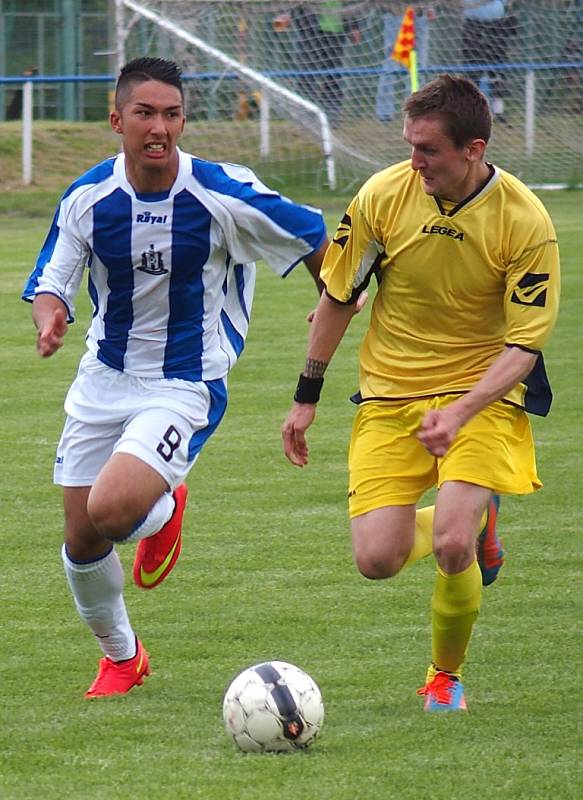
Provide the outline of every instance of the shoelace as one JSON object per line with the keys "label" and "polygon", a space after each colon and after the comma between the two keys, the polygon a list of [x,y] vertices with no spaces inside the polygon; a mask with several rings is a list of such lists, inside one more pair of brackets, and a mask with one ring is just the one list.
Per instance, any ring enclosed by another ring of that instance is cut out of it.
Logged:
{"label": "shoelace", "polygon": [[436,701],[441,704],[449,704],[451,700],[451,696],[455,679],[443,672],[438,672],[434,680],[417,690],[417,695],[425,695],[429,694],[433,696]]}

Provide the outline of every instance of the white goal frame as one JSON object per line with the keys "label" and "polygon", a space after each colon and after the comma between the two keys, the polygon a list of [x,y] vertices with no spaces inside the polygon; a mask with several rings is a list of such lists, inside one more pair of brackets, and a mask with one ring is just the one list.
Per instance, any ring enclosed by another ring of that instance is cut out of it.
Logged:
{"label": "white goal frame", "polygon": [[[284,99],[290,104],[312,113],[318,120],[322,150],[325,162],[328,186],[332,190],[337,189],[336,171],[330,122],[326,113],[317,105],[244,64],[188,32],[165,17],[132,0],[115,0],[116,16],[116,49],[118,69],[125,63],[125,43],[131,29],[139,17],[147,19],[206,54],[214,58],[226,68],[240,75],[262,89],[259,106],[260,118],[260,151],[262,156],[268,155],[270,150],[270,107],[269,98],[270,94]],[[134,12],[133,18],[126,25],[124,8]]]}

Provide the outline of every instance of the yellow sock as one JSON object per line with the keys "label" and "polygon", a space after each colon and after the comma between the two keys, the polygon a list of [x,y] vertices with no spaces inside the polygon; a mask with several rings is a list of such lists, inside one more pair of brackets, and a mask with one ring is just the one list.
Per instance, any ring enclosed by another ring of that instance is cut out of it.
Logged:
{"label": "yellow sock", "polygon": [[[416,514],[414,543],[411,551],[403,567],[404,568],[411,565],[432,553],[433,522],[434,518],[435,506],[430,506],[417,510]],[[480,533],[486,524],[488,516],[488,509],[484,509],[479,528]]]}
{"label": "yellow sock", "polygon": [[436,670],[442,670],[460,677],[462,665],[465,658],[474,623],[479,612],[482,588],[481,574],[477,561],[473,561],[467,569],[458,574],[447,574],[438,567],[435,587],[432,599],[432,659],[433,663],[428,672],[428,681],[435,675]]}
{"label": "yellow sock", "polygon": [[413,547],[404,565],[405,568],[432,553],[433,522],[435,506],[429,506],[416,511],[415,530],[415,535]]}

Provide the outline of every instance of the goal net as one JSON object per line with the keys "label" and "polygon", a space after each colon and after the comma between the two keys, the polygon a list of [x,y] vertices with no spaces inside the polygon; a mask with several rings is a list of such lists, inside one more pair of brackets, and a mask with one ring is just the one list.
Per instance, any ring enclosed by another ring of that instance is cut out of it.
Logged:
{"label": "goal net", "polygon": [[[411,90],[410,75],[391,55],[407,3],[383,1],[315,0],[311,2],[260,0],[117,0],[117,47],[119,63],[143,54],[174,58],[184,68],[188,124],[184,147],[204,158],[242,162],[255,168],[262,177],[318,187],[349,189],[380,168],[408,157],[409,151],[402,139],[402,105]],[[485,5],[505,8],[504,17],[481,20],[479,11],[464,11],[461,1],[413,4],[419,86],[444,71],[470,76],[487,93],[495,121],[488,158],[534,186],[583,184],[583,0],[513,0]]]}

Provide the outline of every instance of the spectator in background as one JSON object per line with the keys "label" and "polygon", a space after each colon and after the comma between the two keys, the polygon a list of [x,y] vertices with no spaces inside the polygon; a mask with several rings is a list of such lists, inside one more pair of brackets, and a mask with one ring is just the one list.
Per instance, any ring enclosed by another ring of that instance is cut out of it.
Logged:
{"label": "spectator in background", "polygon": [[[376,117],[382,121],[389,121],[393,119],[396,113],[395,102],[395,93],[397,86],[402,79],[402,66],[392,58],[392,53],[405,11],[409,4],[405,2],[386,0],[377,0],[376,5],[382,13],[383,21],[384,51],[384,59],[376,96]],[[415,16],[416,50],[418,67],[422,69],[427,66],[429,39],[429,23],[436,17],[434,8],[427,4],[418,4],[414,6]]]}
{"label": "spectator in background", "polygon": [[506,62],[508,38],[515,30],[515,18],[508,14],[508,3],[503,0],[462,0],[463,25],[462,30],[462,53],[464,62],[471,65],[485,64],[490,67],[482,72],[473,73],[468,76],[474,80],[488,99],[494,118],[500,122],[507,122],[504,116],[505,108],[503,96],[505,92],[504,81],[504,73],[492,68],[492,64]]}
{"label": "spectator in background", "polygon": [[298,31],[299,65],[302,71],[327,71],[327,74],[301,76],[298,82],[298,89],[300,93],[322,107],[333,125],[338,124],[343,98],[342,78],[339,72],[343,65],[345,45],[349,37],[355,44],[360,40],[357,17],[366,10],[368,3],[362,2],[347,4],[339,0],[323,0],[319,3],[301,3],[291,11],[290,18]]}
{"label": "spectator in background", "polygon": [[[567,99],[567,108],[577,114],[583,114],[583,72],[580,68],[571,66],[566,69],[562,78]],[[569,63],[583,62],[583,41],[577,39],[575,34],[575,36],[568,38],[565,44],[562,58]],[[583,25],[580,33],[583,35]]]}

